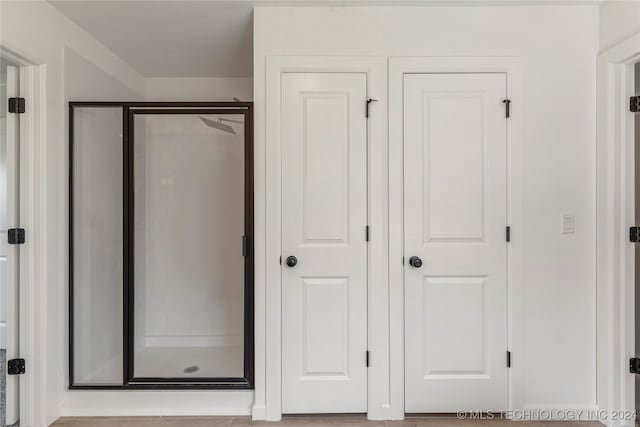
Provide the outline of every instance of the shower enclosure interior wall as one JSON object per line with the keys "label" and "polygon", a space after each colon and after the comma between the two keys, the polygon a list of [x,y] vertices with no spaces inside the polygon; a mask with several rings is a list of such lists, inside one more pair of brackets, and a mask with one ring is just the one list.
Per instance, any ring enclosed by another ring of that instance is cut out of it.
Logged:
{"label": "shower enclosure interior wall", "polygon": [[253,249],[251,103],[109,103],[71,102],[70,107],[70,243],[70,388],[253,388]]}

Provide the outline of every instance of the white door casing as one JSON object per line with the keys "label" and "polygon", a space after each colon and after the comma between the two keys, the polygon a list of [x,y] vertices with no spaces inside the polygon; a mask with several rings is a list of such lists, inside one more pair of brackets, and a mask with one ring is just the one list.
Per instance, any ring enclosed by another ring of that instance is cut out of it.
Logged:
{"label": "white door casing", "polygon": [[[367,349],[367,245],[365,228],[367,224],[367,124],[365,114],[365,103],[367,92],[367,77],[365,73],[282,73],[282,96],[282,413],[342,413],[367,411],[367,369],[365,363],[365,353]],[[286,264],[289,256],[297,257],[297,264],[291,268]]]}
{"label": "white door casing", "polygon": [[[507,128],[503,101],[506,97],[506,76],[503,72],[477,74],[404,74],[404,176],[405,330],[405,409],[406,413],[427,412],[456,412],[462,410],[504,410],[508,408],[507,327],[507,243],[505,237],[507,223]],[[423,264],[419,269],[408,264],[413,255],[421,258]]]}
{"label": "white door casing", "polygon": [[[5,199],[0,202],[5,204],[5,222],[1,224],[0,263],[5,270],[5,274],[1,278],[2,311],[0,320],[1,348],[6,349],[6,360],[20,357],[18,320],[19,316],[18,286],[19,274],[19,245],[8,245],[8,229],[20,227],[19,206],[19,137],[20,127],[19,114],[7,112],[5,122],[6,157],[5,162],[6,192]],[[19,407],[19,375],[6,375],[6,422],[8,426],[17,422],[20,418]],[[14,66],[7,66],[7,75],[6,98],[2,100],[6,108],[9,98],[19,96],[19,68]]]}

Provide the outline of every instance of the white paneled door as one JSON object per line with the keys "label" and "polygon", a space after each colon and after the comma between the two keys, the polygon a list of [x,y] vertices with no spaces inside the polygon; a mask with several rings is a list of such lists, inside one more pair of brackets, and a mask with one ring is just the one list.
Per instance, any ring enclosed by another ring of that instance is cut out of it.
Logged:
{"label": "white paneled door", "polygon": [[367,249],[366,244],[367,204],[367,128],[365,115],[366,73],[283,73],[282,78],[282,392],[282,413],[334,413],[367,412],[367,369],[365,364],[367,345]]}
{"label": "white paneled door", "polygon": [[507,246],[506,237],[507,217],[507,145],[505,108],[506,74],[479,74],[406,74],[404,78],[404,169],[405,309],[405,409],[407,413],[438,413],[465,410],[507,410]]}

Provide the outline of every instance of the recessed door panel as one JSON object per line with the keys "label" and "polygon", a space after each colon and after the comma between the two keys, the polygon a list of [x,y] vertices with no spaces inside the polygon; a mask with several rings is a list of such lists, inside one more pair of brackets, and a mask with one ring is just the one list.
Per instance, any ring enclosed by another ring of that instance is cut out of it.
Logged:
{"label": "recessed door panel", "polygon": [[431,376],[435,378],[481,375],[486,373],[486,343],[484,338],[487,334],[486,328],[485,295],[485,277],[426,277],[424,283],[424,292],[422,301],[424,353],[424,377]]}
{"label": "recessed door panel", "polygon": [[348,123],[348,93],[326,93],[318,94],[310,93],[302,95],[303,103],[303,186],[304,209],[303,213],[304,243],[317,244],[346,244],[348,240],[349,204],[349,179],[348,150],[349,146]]}
{"label": "recessed door panel", "polygon": [[365,353],[367,349],[367,257],[365,228],[367,219],[366,178],[367,149],[365,108],[366,90],[366,75],[335,73],[287,73],[282,75],[282,368],[282,409],[284,413],[327,413],[366,412],[366,379]]}
{"label": "recessed door panel", "polygon": [[409,413],[455,412],[461,410],[503,410],[507,408],[507,246],[505,231],[507,224],[506,123],[503,101],[506,96],[506,76],[497,74],[409,74],[404,76],[404,224],[405,256],[409,261],[405,265],[405,410]]}
{"label": "recessed door panel", "polygon": [[303,329],[304,351],[303,357],[304,367],[303,371],[304,377],[342,377],[346,379],[348,375],[349,345],[349,297],[349,279],[345,278],[303,278],[303,299],[304,325]]}
{"label": "recessed door panel", "polygon": [[424,197],[426,242],[434,241],[481,240],[484,232],[483,203],[484,199],[483,182],[483,100],[481,94],[473,93],[436,94],[423,92],[422,123],[429,126],[424,130],[422,159],[424,167]]}

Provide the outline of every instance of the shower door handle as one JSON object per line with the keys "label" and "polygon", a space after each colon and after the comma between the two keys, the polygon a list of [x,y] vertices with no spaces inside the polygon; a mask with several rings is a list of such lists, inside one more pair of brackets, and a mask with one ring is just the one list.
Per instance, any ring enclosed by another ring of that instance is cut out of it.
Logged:
{"label": "shower door handle", "polygon": [[286,260],[286,265],[291,268],[296,266],[298,261],[296,257],[294,256],[288,256]]}

